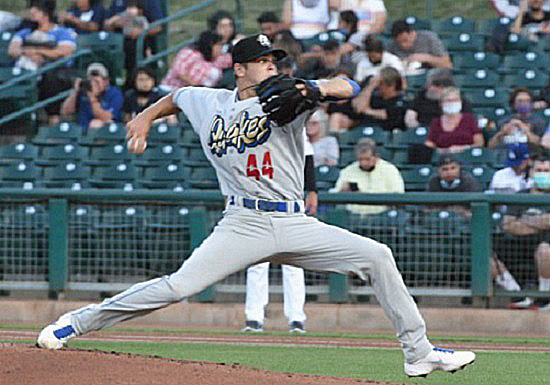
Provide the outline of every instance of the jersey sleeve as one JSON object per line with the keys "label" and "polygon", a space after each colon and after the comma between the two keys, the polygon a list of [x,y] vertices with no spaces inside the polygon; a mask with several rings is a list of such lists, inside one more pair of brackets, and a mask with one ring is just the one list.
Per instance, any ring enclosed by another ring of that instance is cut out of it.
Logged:
{"label": "jersey sleeve", "polygon": [[204,122],[204,117],[212,116],[207,113],[213,109],[217,94],[224,91],[231,94],[233,92],[226,90],[219,90],[203,87],[182,87],[174,92],[172,98],[173,103],[186,115],[197,134],[200,134],[200,130]]}

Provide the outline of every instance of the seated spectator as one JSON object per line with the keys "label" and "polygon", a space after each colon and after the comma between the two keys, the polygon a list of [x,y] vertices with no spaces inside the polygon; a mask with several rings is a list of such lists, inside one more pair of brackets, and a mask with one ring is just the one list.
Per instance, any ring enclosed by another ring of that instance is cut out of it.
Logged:
{"label": "seated spectator", "polygon": [[[137,70],[133,78],[133,88],[127,90],[124,96],[123,112],[124,114],[124,122],[128,122],[132,119],[139,113],[149,106],[153,104],[166,94],[157,87],[157,80],[154,71],[151,69],[146,67]],[[168,121],[170,123],[178,123],[174,115],[170,115]]]}
{"label": "seated spectator", "polygon": [[506,167],[495,172],[490,183],[489,190],[497,193],[502,192],[506,193],[513,192],[518,192],[527,189],[531,186],[532,181],[529,177],[528,173],[529,159],[529,149],[527,143],[514,143],[508,145],[507,154]]}
{"label": "seated spectator", "polygon": [[454,87],[447,87],[441,91],[441,97],[440,101],[442,112],[441,117],[434,119],[430,125],[427,139],[424,144],[429,148],[436,149],[441,153],[452,153],[461,152],[471,147],[482,147],[484,144],[484,138],[478,126],[476,118],[472,113],[462,113],[462,101],[459,89]]}
{"label": "seated spectator", "polygon": [[314,163],[315,167],[323,165],[331,166],[335,166],[338,164],[339,156],[339,147],[336,138],[332,136],[327,136],[328,124],[328,118],[326,114],[322,109],[319,109],[313,113],[306,123],[306,133],[309,140],[313,147]]}
{"label": "seated spectator", "polygon": [[279,18],[274,12],[270,11],[266,11],[261,13],[257,20],[258,25],[261,33],[265,35],[273,42],[275,36],[279,31],[283,29],[283,27]]}
{"label": "seated spectator", "polygon": [[489,140],[488,147],[495,148],[504,144],[515,143],[530,143],[535,145],[539,144],[542,136],[544,135],[546,127],[544,120],[533,113],[533,96],[530,90],[523,88],[517,88],[510,94],[509,104],[514,112],[497,122],[498,132]]}
{"label": "seated spectator", "polygon": [[364,36],[368,34],[377,34],[383,32],[387,16],[386,9],[383,0],[335,0],[331,1],[331,6],[332,6],[341,11],[349,10],[353,10],[358,19],[357,30]]}
{"label": "seated spectator", "polygon": [[329,105],[328,112],[332,114],[330,123],[331,131],[338,131],[338,129],[349,128],[358,124],[372,124],[381,125],[385,130],[404,129],[405,125],[404,118],[407,106],[401,95],[402,85],[402,78],[398,71],[392,67],[383,67],[378,76],[371,77],[367,86],[361,91],[359,95],[350,102]]}
{"label": "seated spectator", "polygon": [[[535,301],[535,305],[538,309],[543,310],[550,311],[550,246],[545,235],[550,229],[550,223],[548,210],[547,206],[528,207],[524,206],[508,207],[509,208],[503,220],[503,227],[506,232],[518,236],[517,242],[521,242],[520,237],[528,237],[535,246],[533,253],[538,277],[539,291],[548,293],[547,298],[540,298]],[[533,159],[533,164],[531,170],[531,174],[533,181],[533,185],[530,189],[522,191],[531,194],[546,194],[550,193],[550,160],[543,158]],[[522,307],[526,304],[522,303]]]}
{"label": "seated spectator", "polygon": [[[391,163],[379,157],[375,142],[368,138],[361,138],[356,145],[356,154],[357,160],[341,170],[339,177],[332,192],[350,192],[373,193],[404,193],[404,182],[398,169]],[[382,212],[388,209],[388,206],[374,205],[346,205],[346,208],[353,213],[364,214],[374,214]]]}
{"label": "seated spectator", "polygon": [[452,64],[451,59],[447,51],[442,42],[434,32],[422,30],[417,31],[403,19],[393,23],[391,31],[392,41],[388,49],[392,53],[404,61],[407,74],[416,74],[420,68],[432,68],[437,67],[448,68],[452,68]]}
{"label": "seated spectator", "polygon": [[[489,0],[492,7],[497,13],[500,17],[507,17],[511,19],[515,19],[518,16],[520,0]],[[550,0],[545,0],[542,8],[545,10],[550,10]]]}
{"label": "seated spectator", "polygon": [[85,79],[77,78],[74,83],[74,87],[72,91],[69,95],[63,102],[61,109],[61,113],[64,118],[68,118],[70,115],[77,114],[77,120],[83,131],[83,135],[87,134],[88,128],[92,129],[96,129],[110,122],[122,122],[123,94],[119,88],[110,84],[108,69],[102,64],[97,62],[89,65],[86,72],[87,78]]}
{"label": "seated spectator", "polygon": [[223,69],[231,67],[232,62],[230,54],[222,54],[222,37],[214,32],[208,31],[204,31],[199,35],[198,39],[192,46],[186,47],[180,50],[174,59],[168,72],[162,84],[171,89],[176,89],[185,86],[213,86],[221,78]]}
{"label": "seated spectator", "polygon": [[364,42],[365,49],[367,56],[360,60],[357,65],[354,80],[361,83],[369,77],[378,75],[380,71],[383,67],[393,67],[404,77],[404,68],[403,64],[399,58],[385,50],[383,42],[379,39],[371,35],[367,35]]}
{"label": "seated spectator", "polygon": [[57,17],[60,24],[73,29],[79,34],[94,32],[99,30],[102,28],[106,13],[102,5],[100,0],[75,0],[67,11],[62,11],[58,13]]}
{"label": "seated spectator", "polygon": [[350,63],[345,63],[343,60],[343,56],[340,50],[340,43],[335,40],[329,40],[323,44],[321,49],[308,52],[301,55],[302,63],[303,63],[302,67],[297,73],[298,77],[309,79],[317,79],[331,77],[346,68],[346,72],[353,72]]}
{"label": "seated spectator", "polygon": [[321,32],[325,31],[330,20],[329,0],[310,1],[300,0],[285,0],[283,4],[283,24],[285,29],[289,29],[295,38],[302,40],[310,38]]}
{"label": "seated spectator", "polygon": [[243,35],[237,34],[235,23],[235,19],[230,12],[223,10],[219,10],[209,17],[207,21],[207,27],[210,31],[214,32],[222,37],[222,45],[223,43],[222,53],[230,53],[234,44],[244,37]]}
{"label": "seated spectator", "polygon": [[542,10],[543,0],[521,0],[519,6],[519,11],[517,16],[511,29],[511,32],[524,35],[533,41],[538,41],[539,38],[550,32],[550,27],[548,22],[550,21],[550,11]]}
{"label": "seated spectator", "polygon": [[[33,2],[30,8],[30,16],[35,25],[35,29],[25,28],[17,32],[13,37],[8,47],[8,55],[16,60],[15,66],[30,70],[34,70],[52,61],[70,56],[76,49],[76,34],[70,29],[54,24],[55,1],[49,0],[40,0]],[[71,72],[69,68],[73,63],[67,63],[66,65],[44,73],[38,85],[39,93],[39,100],[43,100],[53,96],[71,87],[70,78]],[[59,103],[49,104],[45,109],[48,115],[49,123],[54,124],[59,121]]]}
{"label": "seated spectator", "polygon": [[274,35],[272,42],[273,49],[281,49],[287,52],[287,56],[295,63],[301,62],[303,53],[301,43],[296,39],[294,37],[290,31],[284,28]]}
{"label": "seated spectator", "polygon": [[462,166],[459,160],[451,154],[443,154],[438,161],[438,174],[433,176],[428,182],[427,191],[430,192],[477,192],[481,191],[478,182],[472,174],[462,169]]}
{"label": "seated spectator", "polygon": [[[433,119],[438,118],[442,115],[440,100],[442,90],[447,87],[455,86],[452,71],[445,68],[436,68],[428,70],[425,87],[418,91],[410,104],[405,117],[405,121],[408,128],[412,128],[420,126],[429,126]],[[473,113],[471,102],[461,94],[462,104],[462,112]]]}

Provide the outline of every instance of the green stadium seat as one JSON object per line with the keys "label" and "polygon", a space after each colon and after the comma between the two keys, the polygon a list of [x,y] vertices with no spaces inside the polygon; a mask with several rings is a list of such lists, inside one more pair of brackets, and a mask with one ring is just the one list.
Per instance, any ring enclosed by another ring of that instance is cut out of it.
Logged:
{"label": "green stadium seat", "polygon": [[480,108],[476,108],[474,109],[475,113],[493,122],[497,122],[499,121],[506,116],[509,112],[505,107],[484,107]]}
{"label": "green stadium seat", "polygon": [[[432,24],[431,20],[427,19],[421,19],[411,15],[404,18],[405,22],[410,25],[416,30],[432,30]],[[391,20],[393,21],[388,20],[385,25],[384,34],[386,36],[391,36],[391,29],[394,21],[397,20]]]}
{"label": "green stadium seat", "polygon": [[489,70],[483,69],[476,69],[463,75],[459,75],[455,76],[455,82],[459,88],[482,88],[493,87],[496,85],[500,84],[500,75],[497,73]]}
{"label": "green stadium seat", "polygon": [[185,157],[185,152],[183,148],[176,144],[162,144],[156,146],[152,148],[148,148],[135,162],[136,165],[143,166],[154,166],[160,163],[180,163]]}
{"label": "green stadium seat", "polygon": [[480,20],[478,22],[478,29],[480,33],[486,36],[492,36],[495,29],[499,25],[504,27],[509,30],[514,21],[514,20],[507,17],[502,17],[500,18]]}
{"label": "green stadium seat", "polygon": [[492,167],[485,165],[480,164],[465,168],[470,171],[473,176],[478,180],[481,190],[484,191],[487,189],[491,181],[495,171]]}
{"label": "green stadium seat", "polygon": [[475,32],[476,30],[475,22],[462,16],[456,15],[458,16],[453,16],[444,20],[434,21],[432,23],[432,30],[436,32],[442,36],[449,34],[458,33],[466,33],[471,34]]}
{"label": "green stadium seat", "polygon": [[195,167],[191,168],[190,175],[189,183],[191,188],[198,189],[218,189],[219,187],[216,173],[214,168],[210,166],[206,167]]}
{"label": "green stadium seat", "polygon": [[83,162],[86,164],[94,167],[101,166],[108,166],[114,163],[122,163],[126,162],[132,158],[132,155],[129,153],[126,145],[122,143],[110,143],[103,146],[92,147],[90,153],[90,157]]}
{"label": "green stadium seat", "polygon": [[196,166],[209,166],[210,164],[203,150],[200,146],[188,147],[184,147],[185,156],[183,157],[182,162],[185,165],[193,167]]}
{"label": "green stadium seat", "polygon": [[94,181],[97,177],[100,181],[120,181],[131,182],[136,180],[138,176],[138,173],[135,167],[131,163],[123,162],[122,162],[108,166],[102,167],[97,168],[94,174]]}
{"label": "green stadium seat", "polygon": [[0,66],[3,67],[12,67],[13,65],[13,60],[8,54],[8,48],[10,43],[13,36],[14,35],[10,32],[5,31],[7,32],[4,32],[0,33]]}
{"label": "green stadium seat", "polygon": [[390,140],[391,133],[384,130],[381,126],[371,125],[361,125],[354,128],[350,129],[350,131],[339,134],[338,138],[338,142],[344,145],[355,145],[360,139],[365,138],[369,138],[373,140],[376,144],[388,143]]}
{"label": "green stadium seat", "polygon": [[188,187],[186,181],[190,179],[190,169],[176,164],[166,164],[161,166],[145,168],[144,177],[140,182],[145,188],[169,189],[173,189],[177,186],[184,188]]}
{"label": "green stadium seat", "polygon": [[466,95],[471,102],[474,108],[479,108],[490,107],[494,108],[503,107],[508,105],[508,93],[505,88],[497,87],[488,87],[486,88],[472,89],[465,92]]}
{"label": "green stadium seat", "polygon": [[90,178],[91,174],[89,167],[84,166],[79,163],[72,160],[67,160],[62,163],[52,167],[46,167],[44,173],[44,177],[45,181],[70,181],[74,182],[79,181],[79,182],[86,181]]}
{"label": "green stadium seat", "polygon": [[317,45],[322,46],[326,43],[330,41],[336,41],[340,43],[344,42],[346,40],[346,36],[341,32],[337,30],[332,30],[325,32],[321,32],[307,39],[303,39],[301,42],[305,51],[310,50],[313,46]]}
{"label": "green stadium seat", "polygon": [[517,71],[513,74],[505,75],[503,81],[505,86],[512,88],[523,87],[536,90],[541,89],[548,85],[550,78],[546,72],[547,71],[538,70],[534,68],[530,69],[525,69]]}
{"label": "green stadium seat", "polygon": [[425,191],[427,186],[428,182],[435,173],[433,169],[428,165],[415,165],[408,169],[405,169],[401,171],[402,176],[405,183],[405,191]]}
{"label": "green stadium seat", "polygon": [[504,51],[506,55],[516,53],[526,52],[532,48],[534,48],[534,43],[530,42],[526,37],[514,33],[510,33],[504,45]]}
{"label": "green stadium seat", "polygon": [[41,172],[40,168],[35,166],[32,162],[22,160],[22,161],[9,164],[0,168],[0,180],[5,181],[11,180],[28,181],[33,181],[41,177]]}
{"label": "green stadium seat", "polygon": [[101,230],[124,229],[133,228],[139,231],[144,225],[149,213],[143,206],[123,204],[122,205],[102,207],[99,211],[100,219],[96,224],[96,228]]}
{"label": "green stadium seat", "polygon": [[80,229],[88,233],[92,228],[97,226],[99,222],[99,216],[100,218],[99,210],[95,207],[91,205],[81,204],[71,204],[69,208],[69,226],[72,230],[76,229]]}
{"label": "green stadium seat", "polygon": [[8,164],[18,160],[33,160],[38,158],[38,148],[32,144],[26,143],[18,143],[0,147],[0,164]]}
{"label": "green stadium seat", "polygon": [[392,143],[387,145],[386,147],[396,149],[408,149],[411,144],[422,144],[426,141],[428,133],[428,128],[423,126],[414,128],[410,128],[405,131],[394,132],[393,137]]}
{"label": "green stadium seat", "polygon": [[68,160],[75,162],[79,162],[88,158],[87,150],[75,143],[67,143],[65,144],[60,144],[52,146],[44,146],[41,152],[41,156],[35,160],[35,164],[42,166],[51,166],[56,165]]}
{"label": "green stadium seat", "polygon": [[505,56],[503,62],[502,67],[502,71],[506,73],[513,73],[520,69],[536,69],[545,70],[548,68],[549,58],[548,54],[543,52],[533,51],[525,52],[512,55]]}
{"label": "green stadium seat", "polygon": [[51,145],[75,142],[81,138],[82,129],[77,123],[62,122],[53,126],[39,126],[37,135],[32,140],[33,143],[39,145]]}
{"label": "green stadium seat", "polygon": [[476,52],[455,52],[453,55],[453,65],[456,70],[462,71],[472,69],[485,69],[496,70],[500,67],[501,59],[499,55],[490,52],[478,51]]}
{"label": "green stadium seat", "polygon": [[484,49],[485,40],[484,36],[477,34],[465,32],[461,32],[456,34],[450,34],[446,37],[442,39],[445,46],[450,53],[454,53],[459,51],[463,51],[478,52]]}
{"label": "green stadium seat", "polygon": [[356,161],[355,147],[351,145],[340,145],[339,147],[340,151],[339,162],[339,168],[343,168]]}
{"label": "green stadium seat", "polygon": [[126,128],[125,124],[121,123],[110,123],[105,125],[94,131],[89,130],[87,136],[83,138],[80,143],[83,145],[90,146],[98,145],[102,146],[110,142],[117,142],[121,143],[126,141]]}
{"label": "green stadium seat", "polygon": [[7,180],[1,181],[0,179],[0,188],[16,188],[22,190],[31,190],[42,187],[42,185],[41,181],[35,180],[34,181],[30,180]]}
{"label": "green stadium seat", "polygon": [[328,190],[334,186],[339,176],[340,170],[337,166],[329,166],[323,165],[315,168],[316,187],[320,190],[324,191]]}
{"label": "green stadium seat", "polygon": [[494,163],[496,154],[492,149],[480,147],[474,147],[466,150],[456,155],[463,165],[489,165]]}
{"label": "green stadium seat", "polygon": [[[0,221],[0,228],[7,229],[18,229],[22,230],[37,229],[44,229],[48,224],[48,212],[46,208],[43,204],[35,203],[23,203],[8,207],[9,208],[3,208],[2,213],[4,220]],[[27,233],[20,235],[24,237],[24,242],[28,245],[24,248],[27,253],[30,252],[33,247],[29,247],[28,242],[32,239],[36,240],[36,238],[32,237],[37,235]],[[17,235],[11,234],[13,238],[9,247],[13,248],[17,238]],[[5,250],[7,245],[5,243],[2,248]]]}
{"label": "green stadium seat", "polygon": [[200,147],[200,137],[191,129],[184,129],[183,132],[182,145],[185,146],[195,146],[199,145]]}
{"label": "green stadium seat", "polygon": [[[19,67],[0,67],[0,84],[18,77],[21,76],[31,73],[31,71],[25,70]],[[34,80],[28,80],[23,83],[25,83],[29,84],[30,83],[35,84],[36,80],[37,79],[32,79]]]}
{"label": "green stadium seat", "polygon": [[88,48],[92,50],[92,55],[82,57],[77,59],[76,67],[82,70],[83,74],[87,66],[92,62],[102,62],[108,68],[111,79],[118,85],[123,85],[124,57],[124,38],[122,34],[114,32],[99,31],[85,34],[79,34],[77,44],[78,48]]}
{"label": "green stadium seat", "polygon": [[426,83],[426,74],[419,74],[417,75],[411,75],[406,77],[407,84],[407,88],[417,90],[422,88],[425,87]]}
{"label": "green stadium seat", "polygon": [[171,125],[164,123],[160,123],[152,126],[148,136],[148,143],[154,144],[155,143],[174,143],[178,141],[180,134],[180,125]]}

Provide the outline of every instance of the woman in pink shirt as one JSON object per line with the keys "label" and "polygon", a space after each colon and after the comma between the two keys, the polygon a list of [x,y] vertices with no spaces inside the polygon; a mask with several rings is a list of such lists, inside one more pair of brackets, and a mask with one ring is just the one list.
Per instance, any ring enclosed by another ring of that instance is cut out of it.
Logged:
{"label": "woman in pink shirt", "polygon": [[211,31],[205,31],[200,34],[196,43],[191,46],[181,49],[173,61],[170,69],[162,84],[172,89],[176,89],[185,86],[214,86],[222,76],[223,69],[231,67],[232,63],[230,54],[222,54],[222,37],[216,33]]}
{"label": "woman in pink shirt", "polygon": [[462,113],[462,102],[459,89],[455,87],[448,87],[441,91],[440,101],[443,113],[441,117],[435,119],[431,122],[427,139],[424,144],[428,147],[436,149],[441,153],[453,153],[460,152],[471,147],[482,147],[484,144],[484,138],[478,126],[476,116],[470,113]]}

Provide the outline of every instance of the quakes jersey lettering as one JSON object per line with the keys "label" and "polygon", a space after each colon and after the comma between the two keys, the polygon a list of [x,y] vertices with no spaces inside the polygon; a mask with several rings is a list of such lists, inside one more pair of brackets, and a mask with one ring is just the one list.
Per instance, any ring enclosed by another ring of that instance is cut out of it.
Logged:
{"label": "quakes jersey lettering", "polygon": [[262,116],[251,118],[248,112],[246,111],[241,114],[240,119],[226,128],[224,118],[219,115],[215,115],[210,127],[210,139],[208,144],[212,154],[222,157],[227,151],[227,147],[235,147],[239,153],[243,153],[247,147],[254,147],[264,143],[269,137],[271,133],[270,121],[267,116]]}

